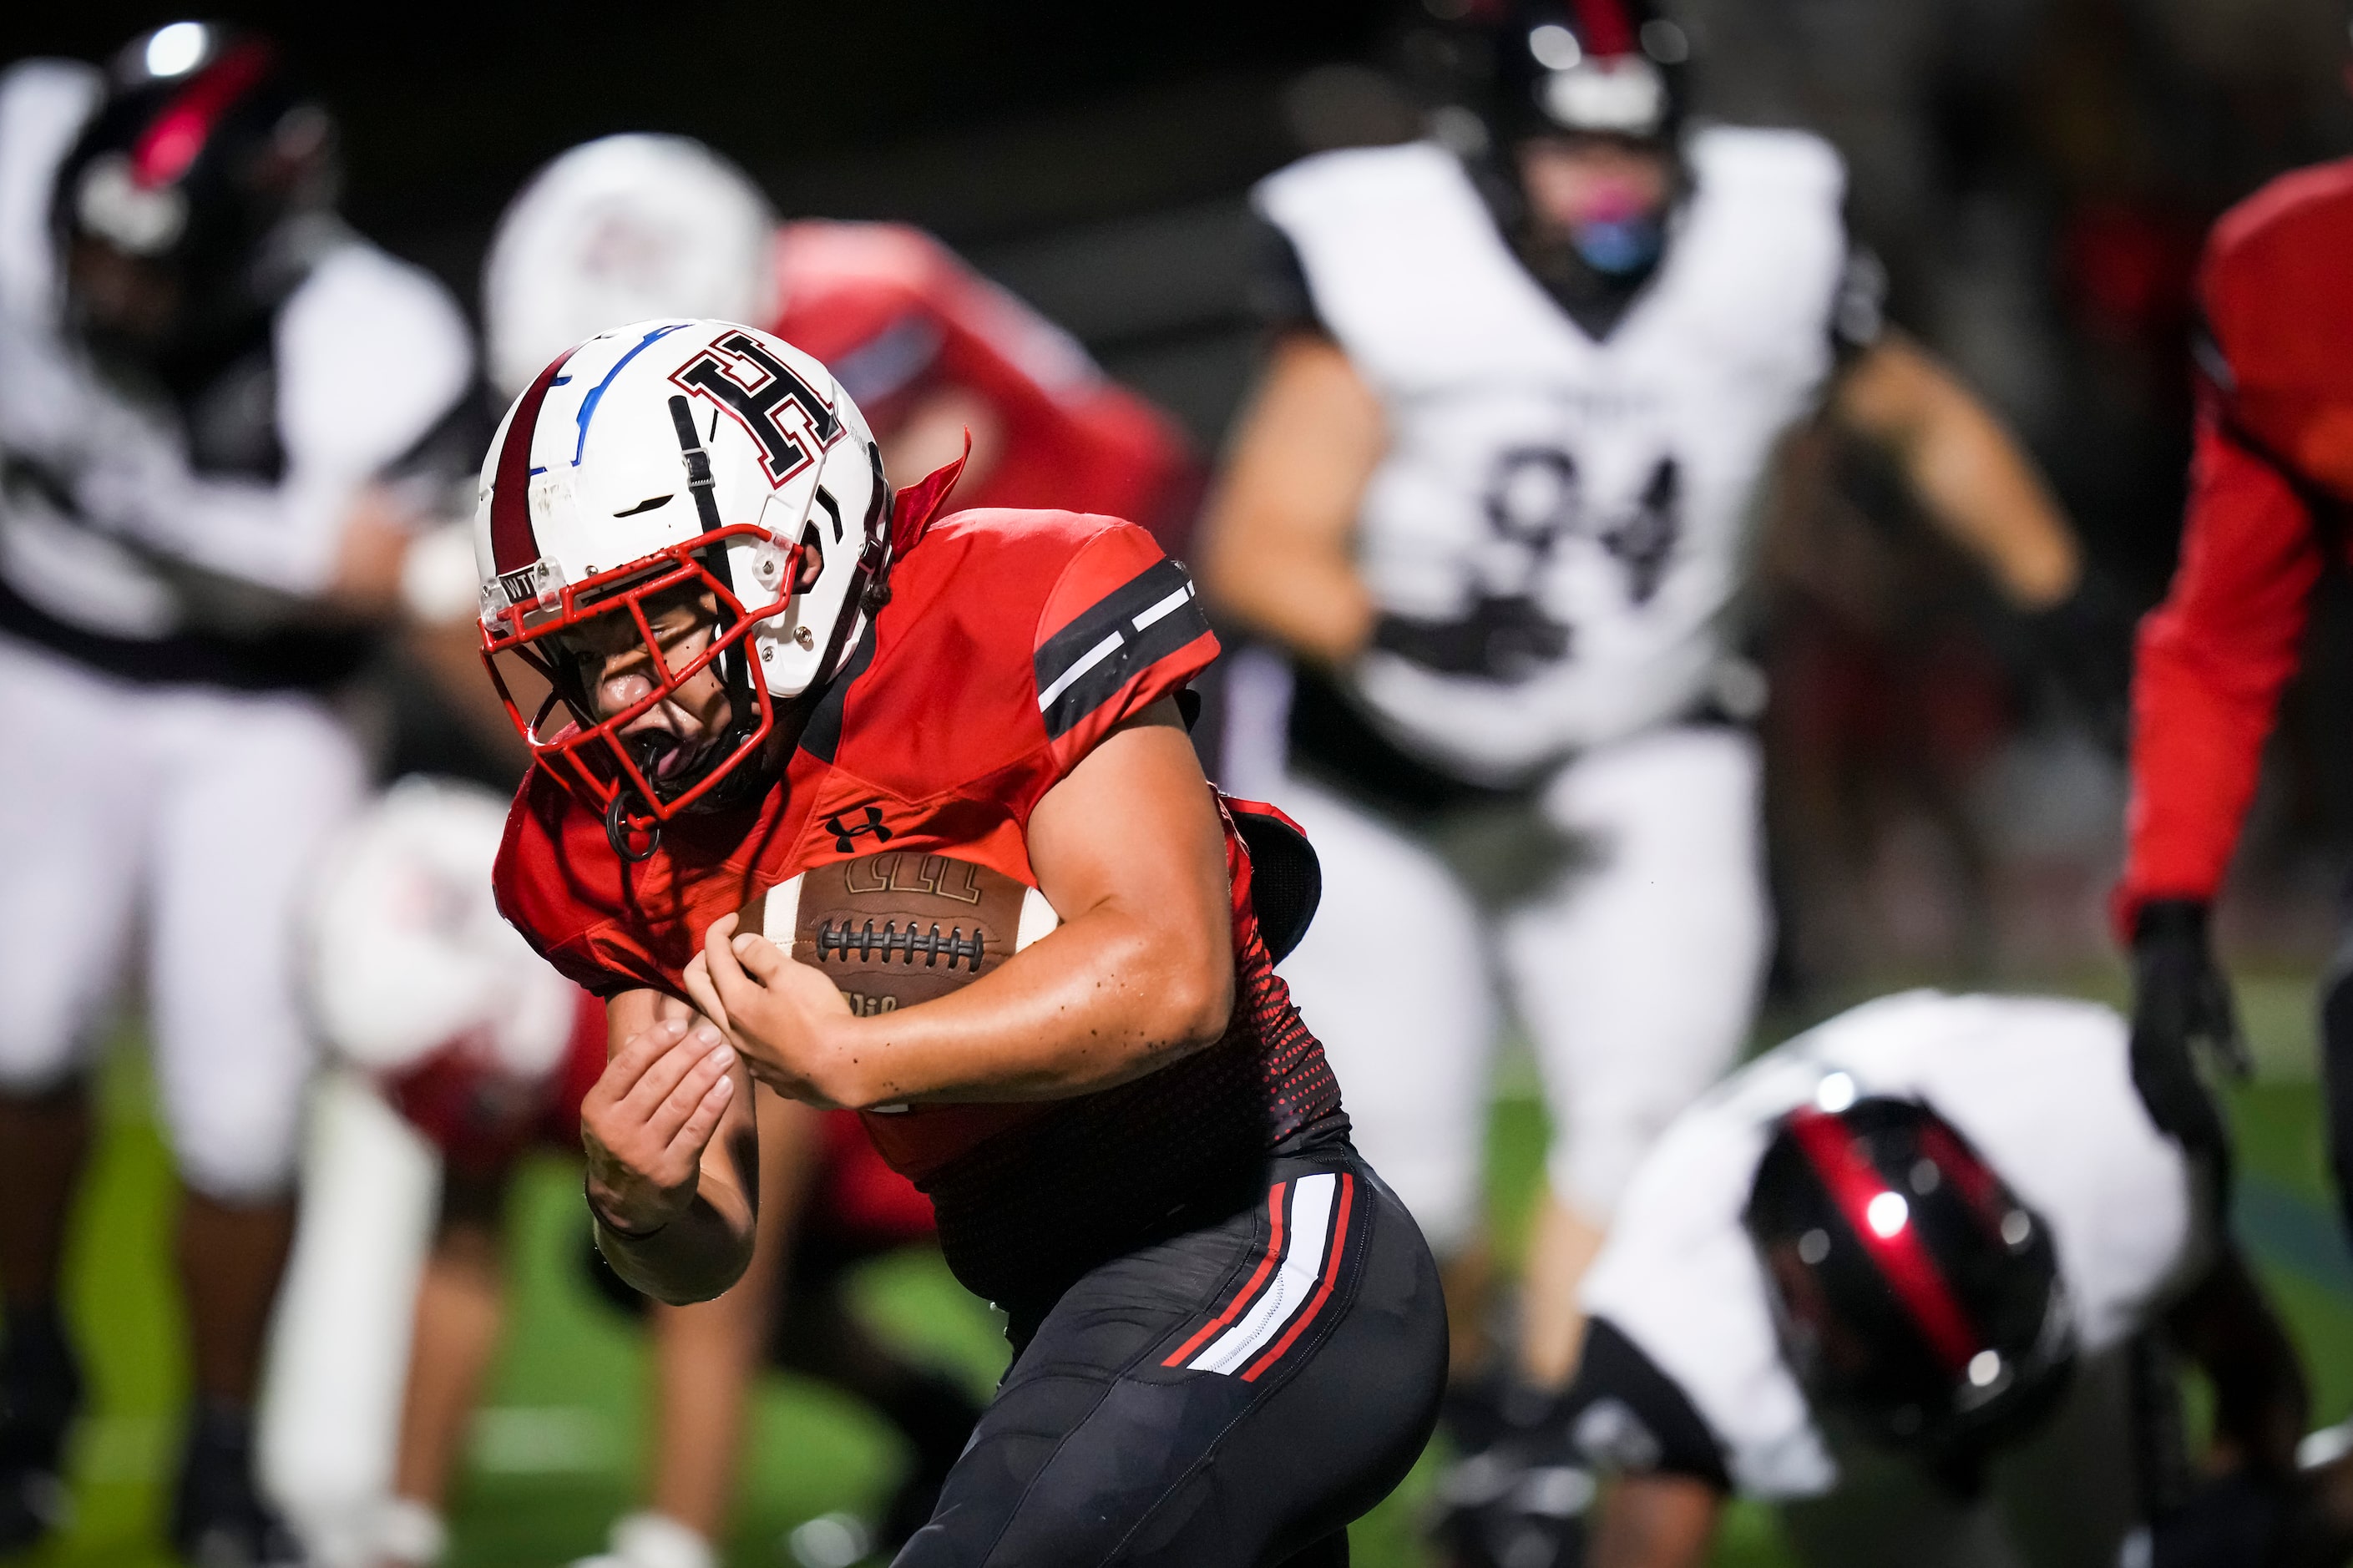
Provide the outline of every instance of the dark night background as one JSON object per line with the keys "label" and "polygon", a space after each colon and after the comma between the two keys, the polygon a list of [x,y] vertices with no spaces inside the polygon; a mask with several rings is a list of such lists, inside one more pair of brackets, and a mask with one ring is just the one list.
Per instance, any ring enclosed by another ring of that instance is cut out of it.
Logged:
{"label": "dark night background", "polygon": [[[495,4],[469,8],[241,5],[218,14],[278,37],[343,123],[349,215],[374,237],[433,268],[471,303],[482,247],[501,206],[536,166],[575,142],[621,130],[678,131],[705,139],[752,171],[787,215],[904,218],[930,227],[1054,314],[1210,437],[1237,389],[1236,316],[1248,247],[1240,243],[1238,192],[1296,152],[1283,120],[1282,89],[1303,67],[1363,51],[1375,36],[1383,8],[1343,0],[1157,6],[893,0],[839,5]],[[0,26],[0,59],[48,52],[99,59],[137,32],[183,14],[148,4],[16,8]]]}

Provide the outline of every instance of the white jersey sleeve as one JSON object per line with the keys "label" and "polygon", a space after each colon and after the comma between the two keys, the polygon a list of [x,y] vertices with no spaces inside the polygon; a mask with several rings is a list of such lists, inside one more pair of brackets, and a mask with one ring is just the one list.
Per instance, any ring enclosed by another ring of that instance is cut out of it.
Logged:
{"label": "white jersey sleeve", "polygon": [[52,312],[55,285],[54,246],[49,241],[50,174],[69,149],[103,94],[100,73],[79,61],[32,58],[0,71],[0,313],[38,316]]}
{"label": "white jersey sleeve", "polygon": [[89,520],[135,547],[218,575],[290,595],[313,595],[327,586],[354,501],[363,488],[423,439],[466,393],[472,373],[472,349],[464,320],[443,289],[419,269],[355,240],[325,258],[280,310],[273,327],[275,425],[286,464],[277,482],[198,473],[176,443],[131,438],[96,454],[75,495]]}
{"label": "white jersey sleeve", "polygon": [[1730,1475],[1742,1492],[1772,1500],[1820,1495],[1836,1485],[1837,1465],[1777,1346],[1763,1278],[1740,1221],[1773,1122],[1814,1096],[1827,1074],[1847,1073],[1861,1094],[1919,1098],[1951,1121],[2051,1227],[2084,1354],[2095,1356],[2144,1327],[2207,1257],[2193,1223],[2189,1173],[2179,1148],[2150,1123],[2129,1078],[2126,1023],[2111,1009],[2088,1003],[1912,992],[1862,1005],[1797,1037],[1731,1078],[1672,1124],[1634,1180],[1582,1292],[1586,1310],[1612,1323],[1682,1389],[1722,1444]]}

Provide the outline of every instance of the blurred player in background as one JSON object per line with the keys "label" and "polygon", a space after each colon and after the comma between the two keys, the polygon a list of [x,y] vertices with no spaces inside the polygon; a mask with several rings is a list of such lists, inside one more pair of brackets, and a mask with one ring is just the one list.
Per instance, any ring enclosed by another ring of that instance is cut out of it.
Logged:
{"label": "blurred player in background", "polygon": [[[1756,516],[1779,438],[1819,409],[1887,450],[1936,524],[1978,558],[2021,615],[2067,619],[2082,575],[2074,541],[2027,457],[1982,405],[1915,343],[1882,327],[1875,268],[1844,233],[1840,159],[1806,133],[1685,126],[1683,32],[1637,0],[1484,5],[1451,47],[1490,62],[1476,117],[1457,107],[1437,121],[1454,140],[1320,154],[1267,179],[1255,199],[1273,232],[1275,343],[1205,522],[1204,585],[1225,614],[1288,654],[1293,679],[1229,676],[1231,731],[1287,738],[1288,778],[1229,753],[1236,786],[1273,795],[1316,840],[1327,870],[1325,910],[1285,973],[1328,1035],[1364,1141],[1456,1270],[1457,1355],[1469,1350],[1487,1074],[1500,981],[1533,1038],[1556,1137],[1524,1300],[1519,1373],[1556,1388],[1577,1353],[1577,1283],[1638,1160],[1669,1119],[1730,1063],[1746,1033],[1769,941],[1758,854],[1757,677],[1734,653]],[[1254,689],[1288,717],[1245,715]]]}
{"label": "blurred player in background", "polygon": [[164,1121],[183,1187],[176,1237],[190,1322],[194,1392],[168,1531],[185,1557],[222,1566],[295,1562],[298,1549],[255,1490],[250,1416],[261,1339],[288,1251],[298,1121],[314,1052],[291,973],[297,893],[320,844],[360,798],[365,768],[328,698],[358,662],[367,623],[392,605],[409,529],[436,487],[434,436],[470,383],[472,354],[463,319],[438,284],[360,239],[335,216],[335,129],[263,39],[184,22],[134,39],[104,73],[61,61],[26,62],[0,78],[0,800],[14,837],[0,895],[0,1279],[7,1301],[0,1368],[0,1552],[27,1544],[58,1524],[58,1461],[82,1389],[57,1301],[63,1226],[91,1133],[86,1079],[134,928],[145,937],[144,991]]}
{"label": "blurred player in background", "polygon": [[[507,803],[471,785],[412,776],[396,785],[339,845],[323,877],[308,941],[311,1001],[330,1046],[367,1075],[441,1156],[440,1216],[417,1289],[391,1504],[370,1523],[364,1561],[425,1565],[446,1550],[445,1500],[504,1320],[505,1203],[517,1161],[535,1147],[578,1152],[581,1100],[607,1065],[603,1005],[541,961],[494,910],[490,880]],[[931,1236],[930,1204],[884,1164],[855,1121],[773,1099],[765,1109],[764,1208],[774,1215],[763,1256],[719,1314],[658,1307],[659,1423],[651,1509],[616,1526],[612,1559],[627,1564],[708,1564],[730,1499],[751,1376],[763,1349],[790,1369],[826,1378],[874,1405],[909,1442],[915,1462],[872,1533],[892,1551],[928,1516],[933,1497],[978,1415],[978,1405],[943,1375],[909,1365],[873,1342],[849,1313],[839,1289],[850,1266]],[[641,1309],[644,1300],[615,1281],[613,1291]],[[347,1319],[341,1348],[356,1351]]]}
{"label": "blurred player in background", "polygon": [[[2353,1549],[2353,1465],[2298,1474],[2308,1394],[2295,1352],[2237,1252],[2214,1234],[2211,1191],[2134,1092],[2124,1019],[2087,1002],[1914,993],[1875,1000],[1818,1026],[1744,1069],[1678,1119],[1638,1172],[1585,1287],[1592,1324],[1570,1392],[1530,1429],[1532,1468],[1563,1509],[1496,1508],[1481,1520],[1500,1562],[1576,1562],[1577,1512],[1603,1479],[1585,1562],[1598,1568],[1694,1568],[1705,1562],[1718,1513],[1734,1494],[1776,1501],[1799,1560],[1812,1564],[2238,1565],[2341,1563]],[[2214,1399],[2207,1456],[2189,1465],[2173,1369],[2182,1360],[2204,1373]]]}
{"label": "blurred player in background", "polygon": [[973,445],[957,500],[965,506],[1050,507],[1095,511],[1139,521],[1173,551],[1188,530],[1198,490],[1198,467],[1180,431],[1155,407],[1105,378],[1075,341],[918,230],[902,225],[800,220],[781,224],[745,174],[699,143],[681,137],[624,133],[574,148],[537,174],[503,217],[486,268],[484,296],[490,371],[500,388],[519,389],[552,358],[592,332],[628,321],[685,313],[758,323],[824,362],[867,413],[892,472],[928,474]]}
{"label": "blurred player in background", "polygon": [[[2143,622],[2137,651],[2126,863],[2113,903],[2116,921],[2134,957],[2136,1079],[2158,1121],[2202,1155],[2228,1166],[2227,1134],[2194,1059],[2201,1044],[2239,1072],[2247,1068],[2228,984],[2212,959],[2207,923],[2255,784],[2279,694],[2299,666],[2313,595],[2328,565],[2349,558],[2345,525],[2353,481],[2353,163],[2337,163],[2284,174],[2221,217],[2212,232],[2197,280],[2204,332],[2198,345],[2195,447],[2179,561],[2167,600]],[[2349,1227],[2353,1226],[2353,944],[2341,943],[2322,988],[2321,1037],[2332,1167]]]}
{"label": "blurred player in background", "polygon": [[[493,442],[477,526],[487,646],[506,689],[546,684],[513,710],[536,753],[497,862],[500,908],[551,962],[607,1000],[614,1057],[582,1110],[598,1246],[624,1279],[666,1300],[708,1300],[738,1279],[754,1252],[759,1144],[750,1071],[769,1092],[860,1110],[875,1142],[933,1198],[950,1268],[1006,1311],[1015,1362],[902,1563],[1345,1562],[1345,1526],[1405,1475],[1434,1421],[1446,1333],[1434,1268],[1408,1215],[1348,1147],[1337,1088],[1273,968],[1254,856],[1190,750],[1177,694],[1217,652],[1187,574],[1134,523],[1060,510],[972,510],[936,520],[955,465],[894,496],[854,401],[819,363],[780,340],[729,322],[654,321],[596,337],[537,374]],[[801,923],[803,884],[874,898],[862,925]],[[830,975],[854,962],[924,990],[850,999]],[[907,898],[938,898],[927,935]]]}

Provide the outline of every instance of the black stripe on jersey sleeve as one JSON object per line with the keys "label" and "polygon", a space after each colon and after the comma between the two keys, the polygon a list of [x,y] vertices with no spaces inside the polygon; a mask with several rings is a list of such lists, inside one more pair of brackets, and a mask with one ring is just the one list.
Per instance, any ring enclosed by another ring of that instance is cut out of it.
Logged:
{"label": "black stripe on jersey sleeve", "polygon": [[1059,739],[1113,697],[1139,671],[1195,640],[1209,629],[1188,574],[1179,563],[1163,559],[1110,594],[1054,635],[1036,651],[1034,666],[1042,714],[1050,739]]}

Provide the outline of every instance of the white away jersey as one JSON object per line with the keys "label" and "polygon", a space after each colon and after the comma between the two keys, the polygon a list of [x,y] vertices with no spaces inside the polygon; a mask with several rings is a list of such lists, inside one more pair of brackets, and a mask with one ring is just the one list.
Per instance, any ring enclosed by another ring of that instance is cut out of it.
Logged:
{"label": "white away jersey", "polygon": [[1456,156],[1431,142],[1338,152],[1306,159],[1261,183],[1255,202],[1296,251],[1317,315],[1382,402],[1390,443],[1360,505],[1357,565],[1381,611],[1428,624],[1467,620],[1482,599],[1527,602],[1560,632],[1566,651],[1510,681],[1441,672],[1378,647],[1362,658],[1347,683],[1393,742],[1469,780],[1504,784],[1574,749],[1623,736],[1688,711],[1713,688],[1747,556],[1760,479],[1785,429],[1811,409],[1831,366],[1831,319],[1848,250],[1841,218],[1844,169],[1829,145],[1803,132],[1704,128],[1687,141],[1692,192],[1677,211],[1661,268],[1605,340],[1590,338],[1524,268]]}
{"label": "white away jersey", "polygon": [[1763,1276],[1740,1220],[1773,1121],[1813,1097],[1826,1074],[1848,1073],[1860,1094],[1917,1098],[1950,1121],[2051,1228],[2084,1355],[2095,1356],[2144,1327],[2204,1255],[2194,1236],[2189,1172],[2179,1148],[2149,1121],[2130,1079],[2126,1020],[2094,1003],[1915,992],[1872,1001],[1794,1038],[1726,1080],[1672,1123],[1634,1178],[1581,1294],[1586,1311],[1611,1322],[1682,1389],[1721,1444],[1731,1478],[1743,1493],[1774,1500],[1820,1495],[1837,1484],[1837,1466],[1777,1347]]}
{"label": "white away jersey", "polygon": [[0,589],[47,621],[100,639],[156,640],[190,633],[248,637],[267,633],[295,600],[325,587],[357,492],[424,439],[464,396],[473,373],[470,332],[453,300],[427,274],[347,234],[334,237],[273,318],[265,352],[230,369],[188,409],[132,395],[100,377],[65,330],[48,211],[56,172],[102,94],[97,72],[68,61],[27,61],[0,76]]}

